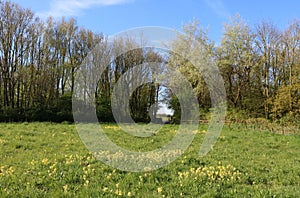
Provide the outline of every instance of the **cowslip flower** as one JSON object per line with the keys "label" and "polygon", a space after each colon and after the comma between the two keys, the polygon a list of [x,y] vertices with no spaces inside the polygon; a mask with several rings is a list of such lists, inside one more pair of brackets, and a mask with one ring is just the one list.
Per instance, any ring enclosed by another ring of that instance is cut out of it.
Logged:
{"label": "cowslip flower", "polygon": [[157,190],[158,193],[161,193],[163,189],[162,187],[158,187]]}

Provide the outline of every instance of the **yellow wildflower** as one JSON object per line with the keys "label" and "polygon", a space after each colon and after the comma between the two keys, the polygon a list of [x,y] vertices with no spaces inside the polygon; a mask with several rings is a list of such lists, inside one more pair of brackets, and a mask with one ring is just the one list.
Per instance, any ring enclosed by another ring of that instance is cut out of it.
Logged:
{"label": "yellow wildflower", "polygon": [[63,186],[64,193],[65,191],[66,193],[68,189],[68,185],[67,184]]}
{"label": "yellow wildflower", "polygon": [[103,189],[103,192],[107,192],[108,190],[107,186],[106,188],[105,186]]}
{"label": "yellow wildflower", "polygon": [[122,196],[122,191],[118,189],[115,191],[116,196],[117,195]]}
{"label": "yellow wildflower", "polygon": [[44,158],[43,160],[42,158],[42,164],[47,165],[49,162],[48,158]]}
{"label": "yellow wildflower", "polygon": [[162,187],[158,187],[157,190],[158,193],[161,193],[163,189]]}

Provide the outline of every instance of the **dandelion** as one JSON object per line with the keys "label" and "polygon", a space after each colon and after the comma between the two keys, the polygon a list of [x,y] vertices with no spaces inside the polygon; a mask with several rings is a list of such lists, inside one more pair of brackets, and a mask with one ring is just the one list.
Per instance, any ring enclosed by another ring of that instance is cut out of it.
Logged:
{"label": "dandelion", "polygon": [[163,189],[162,187],[158,187],[157,190],[158,193],[161,193]]}
{"label": "dandelion", "polygon": [[129,192],[128,191],[127,196],[131,197],[133,195],[131,194],[133,193]]}

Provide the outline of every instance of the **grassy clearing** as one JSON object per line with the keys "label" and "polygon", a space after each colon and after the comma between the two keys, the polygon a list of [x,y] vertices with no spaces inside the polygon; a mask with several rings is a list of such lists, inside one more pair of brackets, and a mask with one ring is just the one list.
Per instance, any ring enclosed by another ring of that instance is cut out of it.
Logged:
{"label": "grassy clearing", "polygon": [[[55,196],[66,197],[147,197],[224,197],[300,197],[300,138],[299,133],[288,135],[283,135],[266,132],[260,132],[243,128],[236,128],[230,129],[226,126],[213,150],[203,158],[198,157],[199,148],[205,134],[207,126],[201,125],[192,144],[184,155],[168,166],[151,172],[133,173],[116,170],[95,159],[91,153],[85,148],[78,135],[74,125],[68,124],[34,123],[25,123],[21,124],[0,124],[0,196],[17,197],[37,197],[46,196],[51,197]],[[157,135],[150,138],[132,138],[127,134],[120,131],[116,125],[108,124],[104,128],[110,138],[121,146],[138,151],[152,150],[161,146],[171,140],[177,129],[177,125],[170,125],[163,128]]]}

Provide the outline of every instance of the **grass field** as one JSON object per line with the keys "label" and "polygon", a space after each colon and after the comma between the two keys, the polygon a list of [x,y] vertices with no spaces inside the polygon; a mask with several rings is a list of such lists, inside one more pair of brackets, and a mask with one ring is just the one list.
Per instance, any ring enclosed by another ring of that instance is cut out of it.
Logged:
{"label": "grass field", "polygon": [[[73,124],[34,123],[6,124],[2,123],[0,127],[0,196],[15,197],[112,197],[235,197],[300,197],[300,133],[285,135],[256,131],[244,128],[237,128],[229,129],[226,125],[217,143],[211,152],[203,158],[198,157],[199,148],[206,131],[207,125],[201,125],[191,146],[182,156],[168,166],[151,172],[135,173],[120,171],[110,167],[95,159],[83,145]],[[116,125],[106,124],[104,127],[109,137],[119,145],[138,151],[151,150],[159,147],[171,140],[177,129],[177,125],[169,125],[165,127],[155,136],[148,138],[133,138],[119,130]]]}

